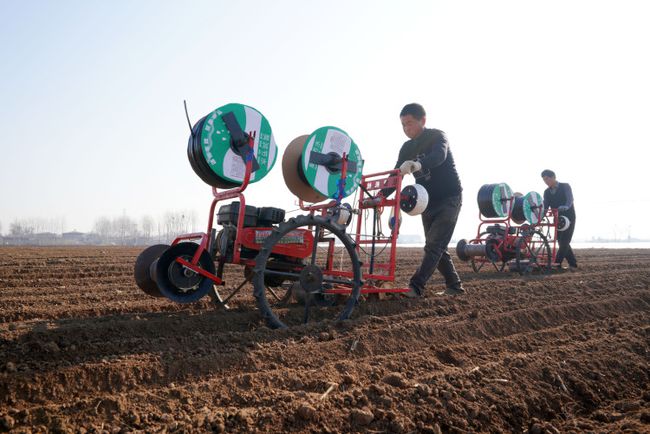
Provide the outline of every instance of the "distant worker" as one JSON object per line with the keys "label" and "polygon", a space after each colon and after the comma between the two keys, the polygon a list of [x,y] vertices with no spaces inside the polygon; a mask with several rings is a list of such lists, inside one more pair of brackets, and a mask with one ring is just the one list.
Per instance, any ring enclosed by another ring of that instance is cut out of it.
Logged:
{"label": "distant worker", "polygon": [[[404,132],[409,139],[401,147],[395,168],[399,168],[402,175],[413,174],[417,183],[424,187],[428,193],[429,199],[428,205],[421,216],[426,240],[422,262],[411,278],[409,284],[410,291],[402,294],[410,299],[425,295],[425,286],[437,268],[445,279],[446,290],[439,294],[458,295],[465,292],[460,279],[447,248],[455,228],[462,203],[462,187],[445,134],[441,130],[425,128],[426,118],[425,110],[420,104],[408,104],[401,110],[400,119]],[[387,198],[395,189],[386,189],[381,192]]]}
{"label": "distant worker", "polygon": [[574,253],[570,245],[575,228],[576,216],[574,204],[574,200],[571,187],[568,183],[561,183],[557,181],[555,173],[551,170],[547,170],[542,171],[541,176],[544,182],[548,187],[544,193],[544,210],[549,208],[553,209],[557,209],[558,216],[564,216],[570,220],[570,226],[564,231],[557,231],[557,238],[559,246],[557,251],[554,265],[560,269],[565,258],[571,271],[576,270],[578,266]]}

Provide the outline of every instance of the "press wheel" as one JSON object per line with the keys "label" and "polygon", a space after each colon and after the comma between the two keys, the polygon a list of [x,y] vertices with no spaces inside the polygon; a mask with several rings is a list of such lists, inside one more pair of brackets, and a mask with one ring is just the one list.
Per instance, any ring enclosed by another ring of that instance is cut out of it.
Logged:
{"label": "press wheel", "polygon": [[[254,293],[259,308],[268,325],[273,328],[282,328],[312,321],[318,321],[330,318],[341,320],[349,318],[359,298],[361,287],[361,267],[352,239],[345,233],[345,228],[321,216],[306,215],[290,219],[273,229],[256,258],[253,279]],[[272,250],[277,244],[290,245],[283,238],[293,230],[295,234],[309,229],[315,236],[311,248],[311,255],[304,259],[304,263],[297,264],[289,271],[278,271],[273,269],[273,261],[268,261]],[[292,302],[286,306],[272,303],[275,299],[264,283],[271,276],[282,276],[286,284],[291,283]],[[333,270],[328,261],[328,247],[332,244],[347,251],[347,259],[342,270]],[[335,275],[342,271],[344,276]]]}
{"label": "press wheel", "polygon": [[[181,303],[189,303],[197,301],[207,294],[213,285],[213,281],[200,274],[193,271],[176,261],[177,258],[181,258],[189,262],[191,262],[195,253],[199,247],[198,244],[187,242],[181,242],[169,248],[160,256],[155,265],[155,271],[156,281],[160,290],[161,294],[173,301]],[[215,274],[215,266],[210,255],[207,251],[203,251],[199,258],[198,267],[212,274]]]}
{"label": "press wheel", "polygon": [[516,268],[520,275],[527,275],[534,273],[546,274],[550,272],[551,266],[551,250],[546,238],[541,232],[537,230],[529,233],[523,232],[515,243],[515,248],[516,252],[515,259]]}

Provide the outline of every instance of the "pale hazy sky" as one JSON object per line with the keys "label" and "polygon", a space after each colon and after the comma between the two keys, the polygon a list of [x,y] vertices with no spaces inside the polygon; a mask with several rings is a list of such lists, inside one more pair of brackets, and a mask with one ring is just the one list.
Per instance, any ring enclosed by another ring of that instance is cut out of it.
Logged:
{"label": "pale hazy sky", "polygon": [[[136,219],[148,214],[158,219],[166,210],[195,209],[203,223],[211,200],[210,188],[194,174],[186,157],[188,131],[181,101],[187,99],[192,121],[229,102],[239,102],[258,108],[269,120],[279,147],[278,162],[268,178],[249,187],[248,203],[296,208],[283,182],[280,162],[283,149],[295,137],[329,124],[345,129],[361,148],[367,173],[392,168],[404,138],[397,114],[405,103],[419,102],[428,110],[427,125],[447,132],[464,188],[464,204],[454,237],[473,237],[478,222],[477,191],[484,183],[507,182],[516,192],[543,191],[540,171],[549,167],[573,187],[578,217],[575,239],[628,235],[650,238],[650,194],[647,189],[650,106],[650,8],[645,1],[298,1],[0,1],[0,222],[4,233],[15,218],[65,218],[67,230],[91,231],[96,217],[126,214]],[[421,233],[419,218],[405,216],[403,233]]]}

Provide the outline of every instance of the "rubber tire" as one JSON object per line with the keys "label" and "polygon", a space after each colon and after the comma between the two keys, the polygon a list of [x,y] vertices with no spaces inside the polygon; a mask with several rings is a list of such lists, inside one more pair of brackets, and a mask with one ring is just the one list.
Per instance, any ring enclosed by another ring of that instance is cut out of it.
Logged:
{"label": "rubber tire", "polygon": [[[213,281],[205,277],[201,280],[197,289],[186,293],[181,291],[169,280],[168,273],[168,269],[175,261],[177,257],[184,256],[193,256],[198,248],[197,244],[190,242],[181,242],[171,247],[164,252],[157,261],[155,268],[156,281],[161,294],[171,300],[180,303],[190,303],[195,302],[207,295],[213,285]],[[204,251],[199,258],[199,265],[206,271],[215,275],[215,265],[211,257],[207,251]]]}
{"label": "rubber tire", "polygon": [[157,244],[148,247],[139,254],[134,265],[134,276],[137,286],[147,294],[154,297],[164,297],[160,291],[155,281],[152,277],[150,272],[151,264],[159,258],[163,252],[167,250],[170,246],[165,244]]}

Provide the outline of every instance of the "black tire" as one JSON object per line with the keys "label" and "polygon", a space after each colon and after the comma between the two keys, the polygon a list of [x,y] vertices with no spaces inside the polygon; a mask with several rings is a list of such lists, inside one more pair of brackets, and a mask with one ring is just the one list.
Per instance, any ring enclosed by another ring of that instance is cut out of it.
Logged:
{"label": "black tire", "polygon": [[[167,249],[158,259],[155,266],[155,271],[156,281],[161,294],[173,301],[181,303],[189,303],[198,301],[209,292],[213,285],[213,281],[196,273],[190,272],[186,273],[183,266],[176,262],[176,258],[181,257],[190,262],[199,245],[191,242],[181,242]],[[215,274],[215,265],[207,251],[203,251],[199,259],[199,267],[212,274]]]}
{"label": "black tire", "polygon": [[[307,322],[312,308],[318,309],[318,320],[333,316],[338,321],[348,319],[358,301],[361,290],[361,265],[352,239],[347,235],[343,226],[337,224],[322,216],[305,215],[290,219],[286,222],[280,224],[265,241],[256,258],[253,280],[254,294],[259,308],[268,326],[272,328],[284,328],[288,326]],[[264,275],[275,272],[266,268],[273,248],[285,235],[294,230],[301,228],[305,229],[311,226],[317,228],[313,232],[317,234],[319,229],[324,229],[337,238],[338,242],[343,245],[348,254],[349,265],[353,278],[348,278],[328,276],[318,264],[318,240],[314,239],[314,247],[311,258],[307,258],[304,265],[300,264],[300,272],[285,273],[284,277],[290,282],[299,282],[302,274],[304,278],[308,270],[314,270],[316,274],[320,273],[321,281],[316,283],[319,289],[303,292],[308,297],[303,304],[304,313],[301,320],[295,305],[286,307],[274,300],[268,301]],[[323,290],[333,283],[350,287],[350,292],[342,297],[326,294]],[[282,314],[285,321],[281,320],[278,314]]]}
{"label": "black tire", "polygon": [[137,286],[147,294],[154,297],[164,297],[161,293],[155,281],[152,277],[151,266],[161,255],[161,254],[171,246],[164,244],[157,244],[150,246],[140,253],[136,260],[134,267],[134,276]]}
{"label": "black tire", "polygon": [[520,275],[528,275],[532,273],[547,274],[551,271],[551,251],[547,239],[541,232],[536,230],[529,235],[525,234],[518,238],[515,244],[516,254],[515,260],[516,268]]}

